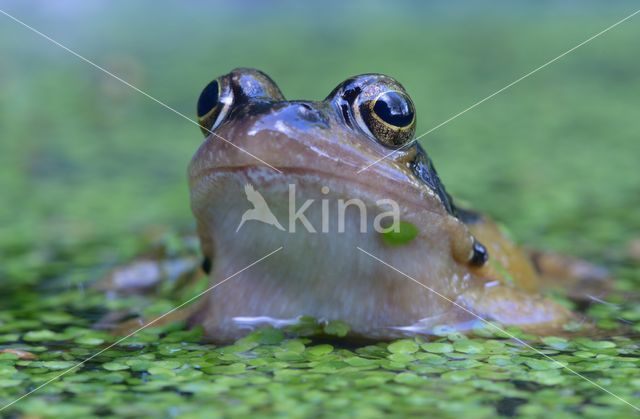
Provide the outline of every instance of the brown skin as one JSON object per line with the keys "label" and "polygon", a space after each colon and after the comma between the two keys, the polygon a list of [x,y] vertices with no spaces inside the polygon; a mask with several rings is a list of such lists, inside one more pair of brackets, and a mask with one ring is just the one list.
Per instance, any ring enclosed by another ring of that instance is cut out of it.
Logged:
{"label": "brown skin", "polygon": [[[196,218],[203,254],[212,267],[210,274],[212,285],[234,277],[205,296],[189,321],[203,326],[210,341],[229,342],[264,324],[281,325],[303,315],[325,320],[341,320],[350,324],[353,338],[391,339],[414,334],[430,334],[436,326],[447,325],[462,331],[477,325],[478,317],[540,333],[554,333],[575,317],[570,311],[539,294],[548,282],[545,269],[557,276],[558,272],[541,263],[534,265],[529,255],[504,236],[492,221],[483,216],[463,217],[446,194],[422,148],[412,144],[358,174],[359,170],[414,137],[415,121],[413,106],[401,85],[386,75],[363,75],[345,81],[322,102],[285,101],[277,86],[264,74],[252,69],[236,69],[205,89],[198,106],[199,119],[207,136],[188,167],[192,209]],[[346,232],[309,233],[298,223],[295,234],[252,220],[235,233],[242,214],[252,206],[245,199],[244,186],[249,184],[261,193],[276,218],[288,229],[288,185],[296,185],[296,209],[308,198],[317,203],[305,213],[314,226],[321,225],[320,200],[360,199],[367,209],[367,233],[360,233],[358,213],[347,211]],[[389,246],[372,227],[373,218],[384,211],[379,199],[392,199],[400,204],[400,219],[419,228],[417,238],[400,246]],[[362,248],[418,281],[424,288],[356,249]],[[566,271],[573,285],[593,272],[588,269],[578,272]],[[235,273],[282,246],[282,250],[241,273]],[[255,156],[277,168],[280,173],[257,160]],[[382,96],[387,102],[379,104],[374,101]]]}

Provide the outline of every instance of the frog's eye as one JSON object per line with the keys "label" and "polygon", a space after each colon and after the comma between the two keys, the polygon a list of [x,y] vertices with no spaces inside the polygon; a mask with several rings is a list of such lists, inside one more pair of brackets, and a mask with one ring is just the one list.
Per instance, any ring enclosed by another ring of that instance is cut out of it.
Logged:
{"label": "frog's eye", "polygon": [[206,137],[211,131],[218,127],[226,115],[233,100],[232,93],[228,82],[225,77],[221,77],[210,82],[203,90],[197,102],[197,113],[198,119],[201,129]]}
{"label": "frog's eye", "polygon": [[210,132],[219,126],[228,112],[233,100],[233,95],[227,80],[222,77],[210,82],[203,90],[197,102],[197,111],[198,121],[205,136],[209,135]]}
{"label": "frog's eye", "polygon": [[340,85],[329,95],[328,99],[338,106],[347,123],[352,125],[356,125],[367,135],[386,147],[393,148],[400,148],[411,142],[415,131],[416,119],[414,104],[401,85],[392,78],[379,74],[364,74],[347,80]]}
{"label": "frog's eye", "polygon": [[382,144],[388,147],[395,148],[401,147],[411,141],[415,130],[415,108],[410,98],[403,92],[395,90],[390,90],[379,93],[373,99],[361,101],[358,107],[359,115],[369,132]]}
{"label": "frog's eye", "polygon": [[205,136],[222,124],[232,107],[237,107],[249,102],[270,101],[283,101],[284,97],[275,83],[263,72],[249,68],[236,68],[229,73],[214,80],[204,88],[198,100],[197,107],[198,122]]}
{"label": "frog's eye", "polygon": [[415,115],[413,105],[409,98],[402,93],[395,91],[381,93],[378,98],[371,102],[372,115],[378,120],[391,126],[401,128],[407,127],[413,122]]}

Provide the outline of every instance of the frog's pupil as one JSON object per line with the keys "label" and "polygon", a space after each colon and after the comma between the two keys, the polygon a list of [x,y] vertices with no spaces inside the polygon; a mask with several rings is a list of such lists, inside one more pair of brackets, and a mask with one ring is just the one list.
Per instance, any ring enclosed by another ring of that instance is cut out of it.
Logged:
{"label": "frog's pupil", "polygon": [[386,92],[378,97],[373,109],[377,116],[385,122],[393,126],[402,127],[406,126],[412,122],[414,114],[411,104],[403,95],[397,92]]}
{"label": "frog's pupil", "polygon": [[217,104],[218,100],[218,93],[219,89],[217,80],[214,80],[207,85],[203,90],[199,98],[197,105],[197,112],[199,117],[203,117],[205,115]]}

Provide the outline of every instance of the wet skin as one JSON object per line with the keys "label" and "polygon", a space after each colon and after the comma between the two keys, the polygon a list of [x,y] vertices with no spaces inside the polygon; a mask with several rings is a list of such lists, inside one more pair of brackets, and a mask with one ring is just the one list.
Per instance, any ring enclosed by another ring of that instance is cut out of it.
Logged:
{"label": "wet skin", "polygon": [[[213,81],[204,90],[198,103],[198,117],[206,137],[189,166],[191,204],[211,285],[235,276],[205,296],[189,321],[203,326],[210,341],[229,342],[264,324],[279,326],[293,322],[300,316],[348,322],[353,338],[388,339],[417,334],[431,334],[438,325],[465,331],[480,322],[476,316],[536,332],[549,333],[560,330],[575,315],[539,293],[548,281],[529,255],[506,238],[492,221],[480,214],[457,207],[444,188],[424,148],[412,141],[416,118],[413,103],[401,85],[388,76],[372,74],[350,78],[334,89],[324,101],[286,101],[275,83],[263,73],[250,69],[238,69]],[[391,246],[373,226],[376,216],[390,209],[379,202],[385,198],[399,203],[400,219],[417,227],[418,234],[412,241]],[[245,194],[245,184],[261,194],[284,229],[256,221],[248,221],[237,231],[242,214],[252,207]],[[309,199],[314,200],[304,214],[316,232],[311,234],[300,221],[290,226],[290,185],[295,185],[296,211]],[[361,212],[353,206],[345,211],[344,232],[338,231],[335,202],[357,199],[364,203],[366,232],[361,232]],[[560,267],[551,276],[570,275],[569,286],[594,276],[590,266],[577,276]],[[424,288],[356,248],[360,247],[424,285]],[[321,200],[327,200],[331,216],[324,230]],[[358,171],[396,148],[397,152],[358,174]],[[282,246],[281,250],[240,273],[235,273]],[[567,259],[567,266],[578,263]]]}

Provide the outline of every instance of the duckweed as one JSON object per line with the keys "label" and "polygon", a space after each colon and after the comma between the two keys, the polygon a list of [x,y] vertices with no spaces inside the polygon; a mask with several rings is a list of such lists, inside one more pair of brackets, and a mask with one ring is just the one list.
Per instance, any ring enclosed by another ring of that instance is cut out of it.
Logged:
{"label": "duckweed", "polygon": [[[342,339],[349,331],[349,325],[341,321],[323,322],[301,317],[299,324],[284,329],[260,328],[231,345],[217,346],[202,341],[202,328],[186,329],[183,322],[148,328],[76,368],[76,365],[119,339],[108,332],[92,329],[93,324],[115,310],[103,292],[61,289],[50,301],[38,299],[38,290],[20,289],[24,300],[15,303],[21,316],[2,315],[0,349],[21,350],[0,352],[0,398],[6,403],[63,373],[61,377],[8,409],[11,413],[49,417],[64,415],[137,415],[209,417],[213,406],[221,416],[259,414],[307,415],[318,410],[337,413],[347,408],[364,416],[385,414],[484,417],[540,414],[542,405],[559,417],[574,417],[579,414],[629,417],[631,408],[565,368],[582,374],[630,403],[638,404],[640,383],[636,377],[640,362],[639,342],[623,334],[607,334],[607,338],[544,336],[538,339],[511,328],[509,332],[528,342],[535,350],[502,334],[487,335],[486,329],[476,329],[467,336],[441,326],[438,336],[400,339],[393,342],[353,344]],[[176,302],[167,297],[157,296],[131,299],[135,306],[167,307]],[[632,304],[614,311],[598,311],[600,320],[606,313],[615,321],[621,311],[633,312]],[[639,276],[626,276],[621,281],[635,281]],[[41,310],[51,310],[51,317],[40,315]],[[48,268],[44,263],[40,268],[44,273]]]}
{"label": "duckweed", "polygon": [[[559,417],[574,417],[578,414],[629,417],[631,408],[569,371],[566,366],[596,382],[631,403],[638,402],[640,382],[635,376],[640,363],[640,348],[636,341],[623,335],[601,339],[548,336],[528,341],[536,350],[504,337],[489,338],[451,333],[431,338],[407,338],[388,343],[352,345],[341,339],[349,330],[344,322],[321,323],[303,318],[304,327],[259,329],[231,345],[218,347],[202,342],[202,329],[185,329],[183,324],[151,328],[86,362],[10,408],[13,412],[44,417],[79,415],[149,415],[197,417],[210,417],[212,406],[222,416],[232,415],[269,414],[307,415],[319,409],[328,412],[339,412],[347,408],[363,416],[393,413],[399,415],[431,414],[445,417],[462,414],[466,417],[490,418],[496,416],[539,415],[542,405]],[[0,394],[5,403],[64,372],[116,340],[116,336],[88,328],[84,312],[76,312],[75,306],[98,312],[101,306],[99,298],[92,307],[80,298],[51,322],[41,322],[41,329],[3,334],[2,347],[29,350],[37,359],[22,359],[10,352],[0,354]],[[44,324],[55,325],[54,329],[45,329]],[[307,336],[313,330],[320,337]]]}
{"label": "duckweed", "polygon": [[407,244],[413,241],[418,235],[420,231],[414,224],[404,221],[399,221],[397,231],[393,229],[390,229],[381,234],[383,242],[390,246],[399,246]]}

